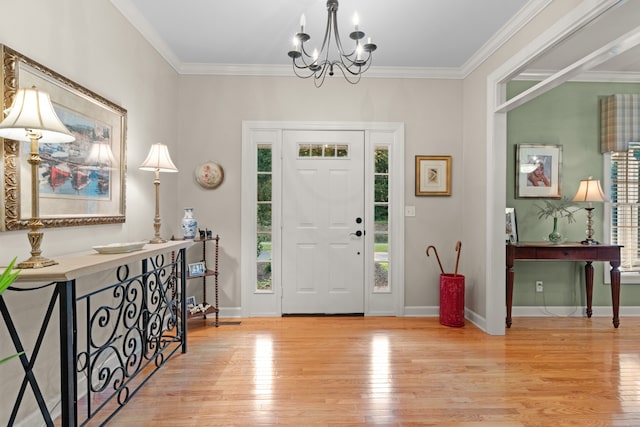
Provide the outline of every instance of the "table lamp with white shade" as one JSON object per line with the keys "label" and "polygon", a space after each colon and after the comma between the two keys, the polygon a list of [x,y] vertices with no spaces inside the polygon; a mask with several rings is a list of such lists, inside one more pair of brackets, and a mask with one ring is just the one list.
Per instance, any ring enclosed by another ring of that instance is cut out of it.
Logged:
{"label": "table lamp with white shade", "polygon": [[586,232],[587,238],[580,243],[588,245],[596,245],[600,243],[592,238],[594,233],[593,227],[592,212],[594,208],[591,202],[605,202],[606,200],[599,180],[589,177],[588,179],[580,181],[579,189],[573,199],[574,202],[585,202],[589,204],[585,209],[587,212],[587,227]]}
{"label": "table lamp with white shade", "polygon": [[159,172],[178,172],[178,170],[171,159],[166,145],[159,143],[157,143],[152,145],[147,157],[139,168],[141,170],[151,171],[155,172],[155,178],[154,182],[155,188],[155,208],[154,227],[155,233],[154,238],[149,241],[153,244],[167,242],[160,237],[160,226],[159,203],[159,187],[160,183],[159,176]]}
{"label": "table lamp with white shade", "polygon": [[42,257],[40,247],[43,237],[43,224],[39,216],[39,169],[41,162],[38,143],[64,143],[73,142],[75,138],[58,117],[54,110],[48,93],[38,90],[35,86],[31,88],[21,88],[17,90],[12,104],[5,119],[0,124],[0,137],[20,141],[30,141],[30,153],[28,162],[31,166],[31,218],[28,222],[29,231],[28,236],[31,247],[31,257],[16,266],[21,269],[34,268],[40,268],[56,264],[56,261]]}

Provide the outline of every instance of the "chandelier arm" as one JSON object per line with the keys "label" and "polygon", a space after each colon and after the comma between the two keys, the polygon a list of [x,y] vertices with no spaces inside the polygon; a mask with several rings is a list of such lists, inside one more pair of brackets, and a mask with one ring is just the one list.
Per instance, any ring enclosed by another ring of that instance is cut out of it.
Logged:
{"label": "chandelier arm", "polygon": [[[373,55],[369,54],[366,59],[367,60],[362,60],[362,64],[358,64],[352,60],[350,65],[342,63],[344,67],[350,74],[355,75],[360,75],[365,72],[370,68],[372,61],[371,56]],[[356,66],[358,69],[356,72],[351,69]]]}
{"label": "chandelier arm", "polygon": [[356,63],[357,59],[357,55],[355,59],[351,59],[356,55],[357,49],[360,44],[360,40],[355,40],[355,46],[353,50],[346,55],[339,35],[336,21],[334,21],[334,31],[336,35],[336,42],[338,49],[340,58],[340,62],[348,69],[351,74],[355,74],[350,68],[355,65],[358,66]]}
{"label": "chandelier arm", "polygon": [[325,65],[320,72],[315,75],[314,82],[315,87],[318,88],[322,86],[325,80],[326,76],[326,72],[327,68],[325,63]]}
{"label": "chandelier arm", "polygon": [[294,71],[295,75],[299,78],[306,79],[310,78],[314,76],[314,74],[310,74],[306,75],[300,74],[298,72]]}
{"label": "chandelier arm", "polygon": [[335,39],[338,50],[340,57],[345,56],[344,51],[340,37],[337,24],[337,18],[335,15],[335,11],[334,14],[334,18],[332,24],[333,31],[335,34]]}
{"label": "chandelier arm", "polygon": [[360,81],[362,74],[361,72],[357,73],[355,73],[347,68],[342,64],[336,61],[335,66],[335,67],[339,69],[346,81],[351,84],[356,84]]}
{"label": "chandelier arm", "polygon": [[[332,21],[335,22],[335,12],[329,10],[325,31],[322,44],[319,53],[318,57],[322,56],[322,52],[325,52],[325,56],[328,57],[329,46],[331,37],[331,25]],[[326,52],[324,51],[326,47]]]}

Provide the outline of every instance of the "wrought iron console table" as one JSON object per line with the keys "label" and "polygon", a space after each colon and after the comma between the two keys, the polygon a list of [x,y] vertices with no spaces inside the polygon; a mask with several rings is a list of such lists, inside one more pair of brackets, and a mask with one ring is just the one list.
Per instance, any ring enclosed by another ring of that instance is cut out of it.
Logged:
{"label": "wrought iron console table", "polygon": [[[32,292],[52,290],[40,329],[32,348],[27,348],[6,302],[7,293],[0,295],[0,310],[15,350],[24,353],[19,357],[24,373],[7,425],[14,425],[29,385],[46,426],[54,426],[54,418],[38,383],[34,369],[57,302],[59,317],[61,419],[55,423],[65,426],[85,425],[89,422],[103,424],[109,421],[171,356],[179,350],[183,353],[187,352],[186,333],[186,310],[184,298],[186,282],[185,253],[193,241],[173,241],[161,244],[147,244],[142,250],[130,253],[105,255],[88,252],[56,258],[60,264],[40,269],[23,270],[10,290],[17,292]],[[93,284],[94,274],[109,271],[115,272],[115,282],[105,286],[101,283]],[[3,395],[6,399],[10,398],[5,388]]]}

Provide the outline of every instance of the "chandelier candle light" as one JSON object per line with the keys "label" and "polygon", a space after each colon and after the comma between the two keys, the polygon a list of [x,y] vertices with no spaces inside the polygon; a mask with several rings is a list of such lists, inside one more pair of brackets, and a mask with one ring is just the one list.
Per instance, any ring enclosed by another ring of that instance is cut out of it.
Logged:
{"label": "chandelier candle light", "polygon": [[[321,50],[314,49],[310,55],[305,46],[305,42],[309,41],[311,37],[305,31],[306,20],[303,14],[300,21],[300,31],[293,36],[293,49],[287,53],[292,60],[294,73],[301,78],[314,77],[315,86],[320,87],[324,82],[326,75],[334,76],[334,67],[339,69],[347,81],[352,84],[358,83],[362,74],[368,70],[371,64],[372,54],[377,48],[369,36],[365,44],[361,40],[365,39],[365,33],[359,30],[359,22],[357,14],[353,17],[354,31],[349,34],[350,38],[355,41],[354,49],[346,54],[341,42],[337,22],[338,0],[328,0],[326,4],[328,12],[327,22]],[[338,59],[332,59],[328,58],[332,39],[334,39],[338,52]]]}
{"label": "chandelier candle light", "polygon": [[579,189],[573,199],[574,202],[587,202],[588,206],[584,209],[587,211],[587,227],[586,232],[587,238],[580,243],[588,245],[596,245],[600,243],[592,238],[594,233],[593,227],[592,212],[594,208],[591,202],[605,202],[606,200],[602,189],[599,180],[593,179],[590,176],[588,179],[580,181]]}
{"label": "chandelier candle light", "polygon": [[28,222],[29,231],[28,236],[31,247],[31,257],[16,266],[21,269],[40,268],[57,264],[56,261],[42,257],[40,247],[43,237],[43,224],[39,216],[40,157],[38,143],[67,143],[72,142],[76,139],[60,120],[55,112],[48,93],[38,90],[35,86],[31,88],[21,88],[17,90],[11,107],[6,118],[0,124],[0,137],[21,141],[30,141],[30,153],[28,162],[31,166],[31,218]]}
{"label": "chandelier candle light", "polygon": [[169,154],[167,146],[163,144],[157,143],[152,145],[147,157],[139,168],[140,170],[151,171],[155,172],[155,178],[154,182],[155,188],[155,208],[154,227],[155,233],[154,238],[150,240],[150,243],[154,244],[167,242],[160,237],[160,224],[159,205],[159,187],[160,183],[159,176],[159,172],[169,172],[173,173],[178,172],[178,170],[172,161]]}

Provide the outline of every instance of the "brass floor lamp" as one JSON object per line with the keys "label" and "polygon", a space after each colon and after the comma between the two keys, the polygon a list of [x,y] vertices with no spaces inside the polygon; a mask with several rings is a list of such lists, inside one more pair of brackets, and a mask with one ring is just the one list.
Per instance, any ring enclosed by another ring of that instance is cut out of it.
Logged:
{"label": "brass floor lamp", "polygon": [[76,139],[60,120],[54,110],[48,94],[33,87],[31,88],[21,88],[17,90],[11,107],[6,118],[0,124],[0,137],[20,141],[30,141],[30,154],[28,162],[31,166],[31,218],[28,223],[29,230],[28,237],[31,247],[31,257],[16,266],[21,269],[34,268],[40,268],[56,264],[56,261],[42,257],[40,248],[43,237],[43,224],[39,216],[40,158],[38,144],[46,142],[51,143],[70,143]]}

